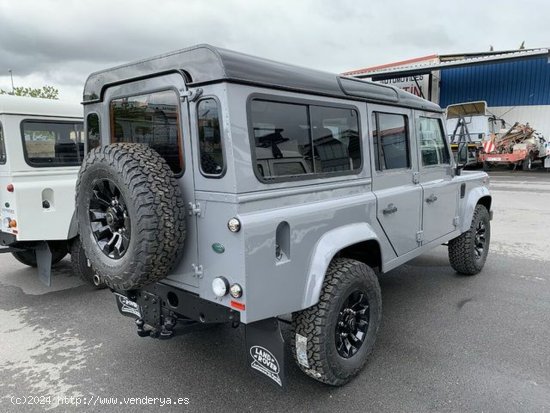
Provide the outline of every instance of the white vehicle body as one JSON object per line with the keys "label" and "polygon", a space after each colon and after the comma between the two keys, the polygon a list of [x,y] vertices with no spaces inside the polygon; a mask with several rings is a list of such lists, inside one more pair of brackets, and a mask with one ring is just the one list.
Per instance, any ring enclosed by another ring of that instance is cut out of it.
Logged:
{"label": "white vehicle body", "polygon": [[[38,166],[29,164],[23,141],[22,121],[42,121],[49,124],[55,121],[82,124],[82,110],[79,105],[44,99],[0,96],[0,127],[3,133],[6,157],[5,163],[0,164],[0,193],[2,224],[1,231],[13,234],[18,241],[55,240],[66,240],[69,232],[69,228],[74,209],[75,183],[79,166],[44,165]],[[48,142],[35,140],[35,147],[41,146],[45,148],[51,146]],[[8,220],[16,220],[17,226],[10,228],[7,224]],[[13,185],[13,193],[7,190],[8,185]],[[45,200],[49,204],[50,208],[45,208]]]}
{"label": "white vehicle body", "polygon": [[[53,246],[65,249],[64,254],[68,253],[68,243],[63,243],[77,234],[69,235],[74,211],[75,185],[77,175],[84,152],[82,112],[80,105],[45,99],[9,96],[4,94],[0,99],[0,241],[6,252],[14,252],[32,249],[38,250],[39,244],[49,244],[49,248],[56,256]],[[38,259],[39,272],[41,272],[40,259]]]}

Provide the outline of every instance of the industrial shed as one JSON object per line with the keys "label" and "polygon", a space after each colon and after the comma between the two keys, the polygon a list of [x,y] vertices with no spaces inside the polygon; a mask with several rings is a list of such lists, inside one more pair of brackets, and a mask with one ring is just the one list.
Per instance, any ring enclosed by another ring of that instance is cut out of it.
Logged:
{"label": "industrial shed", "polygon": [[544,48],[491,52],[445,55],[431,55],[383,65],[346,72],[345,75],[391,84],[437,103],[443,108],[451,104],[475,101],[486,101],[490,112],[511,124],[515,122],[528,123],[547,137],[550,137],[550,75],[549,50]]}

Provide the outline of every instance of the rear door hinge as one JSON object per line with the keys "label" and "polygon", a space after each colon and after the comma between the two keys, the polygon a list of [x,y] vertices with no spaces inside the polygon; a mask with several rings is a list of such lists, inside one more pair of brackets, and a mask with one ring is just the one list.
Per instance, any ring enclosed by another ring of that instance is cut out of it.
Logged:
{"label": "rear door hinge", "polygon": [[203,266],[201,265],[191,264],[192,268],[193,268],[194,274],[193,276],[200,279],[201,278],[203,277]]}
{"label": "rear door hinge", "polygon": [[419,172],[413,172],[412,179],[413,184],[418,184],[419,182]]}
{"label": "rear door hinge", "polygon": [[180,97],[181,101],[185,101],[187,98],[189,102],[193,102],[197,100],[202,94],[203,93],[203,89],[202,88],[198,88],[193,90],[189,89],[185,90],[180,90]]}
{"label": "rear door hinge", "polygon": [[421,244],[424,240],[424,232],[422,231],[418,231],[416,234],[416,239],[417,243]]}
{"label": "rear door hinge", "polygon": [[188,206],[189,208],[189,215],[195,215],[200,217],[201,215],[201,206],[199,202],[193,203],[194,202],[189,202]]}

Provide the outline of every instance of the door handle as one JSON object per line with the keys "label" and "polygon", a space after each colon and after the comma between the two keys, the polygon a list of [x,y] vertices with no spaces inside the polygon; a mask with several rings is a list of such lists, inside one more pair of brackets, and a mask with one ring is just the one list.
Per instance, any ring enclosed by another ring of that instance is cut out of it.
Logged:
{"label": "door handle", "polygon": [[436,200],[437,202],[438,197],[434,194],[432,193],[427,199],[426,197],[426,202],[430,204],[435,202]]}
{"label": "door handle", "polygon": [[397,212],[398,208],[392,203],[391,203],[384,209],[383,210],[383,214],[386,215],[392,214],[396,212]]}

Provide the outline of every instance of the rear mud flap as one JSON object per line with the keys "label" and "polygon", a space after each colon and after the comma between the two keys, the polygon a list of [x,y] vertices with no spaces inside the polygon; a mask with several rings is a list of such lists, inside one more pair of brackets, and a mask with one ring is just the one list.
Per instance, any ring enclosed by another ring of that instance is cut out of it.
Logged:
{"label": "rear mud flap", "polygon": [[256,372],[268,377],[272,383],[276,383],[279,387],[286,387],[285,360],[285,347],[283,338],[281,332],[279,322],[276,318],[270,318],[245,325],[247,360],[248,365]]}
{"label": "rear mud flap", "polygon": [[47,242],[42,242],[35,247],[35,252],[37,265],[38,275],[39,278],[42,283],[49,287],[51,286],[51,275],[52,259],[52,255],[51,251]]}

